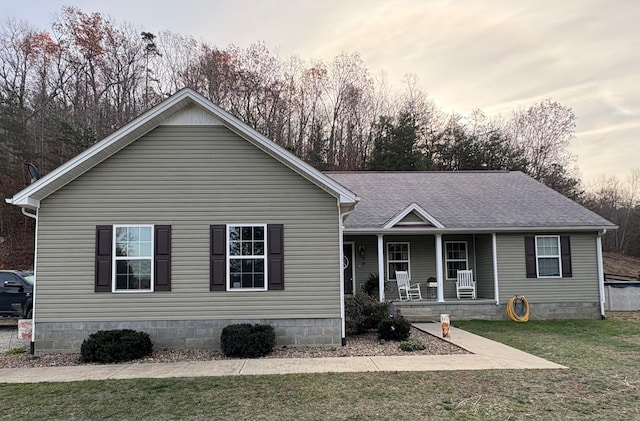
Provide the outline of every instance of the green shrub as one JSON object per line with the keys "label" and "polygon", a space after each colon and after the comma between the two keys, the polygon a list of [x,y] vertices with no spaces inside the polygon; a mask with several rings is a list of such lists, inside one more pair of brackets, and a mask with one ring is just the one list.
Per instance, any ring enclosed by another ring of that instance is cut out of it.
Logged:
{"label": "green shrub", "polygon": [[389,317],[389,308],[388,304],[379,302],[375,299],[362,292],[358,292],[351,298],[346,300],[345,305],[345,318],[347,334],[362,334],[368,330],[376,328],[381,321]]}
{"label": "green shrub", "polygon": [[261,324],[255,324],[253,325],[245,323],[246,324],[235,324],[227,326],[223,329],[220,340],[221,346],[221,350],[227,357],[255,358],[269,354],[273,350],[276,340],[274,329],[271,325]]}
{"label": "green shrub", "polygon": [[378,329],[378,339],[404,341],[408,339],[410,334],[411,323],[404,318],[400,316],[395,318],[389,318],[380,322]]}
{"label": "green shrub", "polygon": [[84,362],[92,362],[109,363],[134,360],[151,354],[153,346],[148,333],[136,331],[129,329],[122,329],[120,330],[113,330],[99,331],[91,335],[82,342],[81,349],[81,360]]}
{"label": "green shrub", "polygon": [[363,292],[369,296],[373,298],[378,298],[379,294],[379,276],[373,273],[369,273],[368,279],[361,287]]}
{"label": "green shrub", "polygon": [[419,340],[417,339],[408,339],[410,340],[403,341],[400,343],[399,348],[403,351],[409,352],[418,351],[426,349],[425,345]]}

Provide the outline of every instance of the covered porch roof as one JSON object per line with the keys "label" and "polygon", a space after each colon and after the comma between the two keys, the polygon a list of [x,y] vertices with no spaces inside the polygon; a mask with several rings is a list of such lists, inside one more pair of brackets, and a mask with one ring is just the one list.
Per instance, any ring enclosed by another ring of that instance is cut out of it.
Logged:
{"label": "covered porch roof", "polygon": [[327,172],[328,176],[358,194],[360,201],[356,209],[345,221],[344,233],[408,233],[530,231],[546,229],[557,231],[592,231],[618,228],[614,224],[521,172],[515,171],[459,171],[455,172]]}

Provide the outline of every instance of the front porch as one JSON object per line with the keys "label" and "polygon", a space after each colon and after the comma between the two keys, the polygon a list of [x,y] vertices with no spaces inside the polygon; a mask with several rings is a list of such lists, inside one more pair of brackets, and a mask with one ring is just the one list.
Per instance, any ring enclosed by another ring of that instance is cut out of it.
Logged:
{"label": "front porch", "polygon": [[493,320],[502,320],[506,319],[506,304],[496,305],[496,301],[492,299],[483,299],[481,298],[473,300],[449,300],[442,302],[427,300],[401,301],[396,300],[391,302],[392,315],[401,315],[412,322],[427,322],[431,321],[440,322],[440,314],[449,314],[452,320],[468,320],[472,319]]}
{"label": "front porch", "polygon": [[[345,294],[366,290],[371,293],[371,279],[377,276],[377,295],[381,301],[391,301],[398,304],[400,309],[406,307],[408,312],[418,315],[416,308],[426,307],[418,313],[426,319],[439,318],[439,314],[450,306],[471,305],[468,312],[475,311],[479,319],[486,308],[481,305],[494,305],[498,300],[497,272],[495,250],[495,234],[445,234],[409,231],[401,233],[369,235],[346,235],[344,241],[345,265],[344,270]],[[419,284],[423,300],[408,302],[400,302],[394,271],[408,271],[412,284]],[[456,287],[457,270],[471,270],[476,284],[476,300],[457,300]]]}

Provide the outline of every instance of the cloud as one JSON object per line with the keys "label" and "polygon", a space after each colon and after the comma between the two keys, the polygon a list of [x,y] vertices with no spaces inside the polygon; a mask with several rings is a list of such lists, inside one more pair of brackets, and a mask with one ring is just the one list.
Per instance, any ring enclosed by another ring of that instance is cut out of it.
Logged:
{"label": "cloud", "polygon": [[415,74],[429,95],[447,111],[464,112],[480,107],[491,113],[508,113],[514,108],[550,98],[572,108],[577,116],[577,135],[572,148],[579,156],[578,163],[586,179],[599,172],[626,171],[630,161],[640,162],[637,125],[640,120],[640,83],[638,79],[640,34],[637,19],[640,15],[640,0],[583,0],[579,2],[552,0],[394,0],[329,0],[314,2],[282,0],[184,1],[74,0],[36,2],[0,0],[5,15],[24,19],[43,29],[48,27],[54,14],[65,4],[76,5],[86,12],[99,11],[121,22],[130,22],[152,32],[166,29],[195,37],[222,47],[232,44],[244,47],[261,40],[282,55],[297,54],[306,59],[330,60],[342,51],[358,52],[374,75],[384,70],[392,87],[399,89],[405,74]]}

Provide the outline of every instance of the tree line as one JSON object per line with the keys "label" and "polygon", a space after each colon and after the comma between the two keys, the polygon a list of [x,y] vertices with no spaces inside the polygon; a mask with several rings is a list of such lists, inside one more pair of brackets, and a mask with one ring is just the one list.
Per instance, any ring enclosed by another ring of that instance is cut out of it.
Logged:
{"label": "tree line", "polygon": [[[509,116],[488,118],[480,109],[468,115],[443,112],[419,85],[416,77],[407,75],[400,90],[392,90],[384,75],[372,75],[357,53],[341,53],[329,62],[305,60],[297,55],[282,59],[260,42],[243,49],[232,45],[221,48],[190,36],[164,31],[154,35],[128,23],[118,23],[99,13],[86,13],[75,7],[64,7],[47,30],[35,29],[26,22],[7,20],[0,25],[0,189],[6,198],[24,187],[30,179],[26,164],[32,162],[45,174],[185,86],[193,89],[288,150],[322,170],[434,170],[443,171],[496,169],[521,170],[575,200],[585,200],[584,190],[573,166],[575,160],[567,148],[575,133],[575,116],[570,108],[549,99],[514,111]],[[0,264],[27,266],[33,251],[33,223],[3,201],[0,222]]]}

